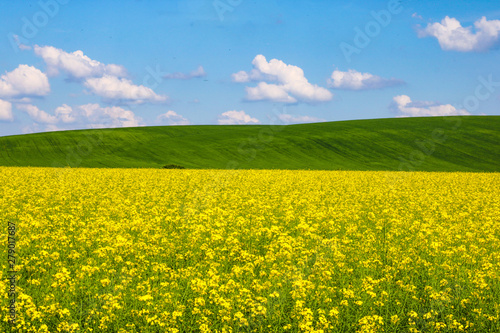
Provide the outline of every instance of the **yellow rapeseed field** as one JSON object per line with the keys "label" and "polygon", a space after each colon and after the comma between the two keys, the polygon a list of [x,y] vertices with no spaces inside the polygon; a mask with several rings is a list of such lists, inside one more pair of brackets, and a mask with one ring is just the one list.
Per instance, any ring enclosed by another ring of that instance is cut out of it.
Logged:
{"label": "yellow rapeseed field", "polygon": [[[380,332],[500,332],[500,173],[433,173],[313,171],[98,169],[14,168],[0,167],[0,206],[2,251],[2,300],[0,332]],[[9,221],[16,225],[16,320],[13,327],[10,323],[7,242]]]}

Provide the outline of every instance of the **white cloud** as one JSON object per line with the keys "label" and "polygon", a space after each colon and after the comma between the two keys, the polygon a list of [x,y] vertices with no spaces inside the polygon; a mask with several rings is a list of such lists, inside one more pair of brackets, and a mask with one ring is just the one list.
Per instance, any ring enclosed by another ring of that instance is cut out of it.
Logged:
{"label": "white cloud", "polygon": [[[54,125],[58,123],[63,123],[68,124],[77,121],[77,112],[69,106],[65,104],[56,108],[53,115],[44,111],[39,109],[37,106],[27,103],[16,103],[16,107],[18,110],[26,112],[35,123],[48,124]],[[55,126],[50,126],[51,130],[55,129]],[[47,131],[49,127],[47,125],[46,129]]]}
{"label": "white cloud", "polygon": [[250,80],[250,76],[247,72],[243,71],[239,71],[239,72],[232,74],[232,80],[233,82],[242,83],[249,82]]}
{"label": "white cloud", "polygon": [[240,71],[236,73],[232,74],[232,81],[235,82],[240,83],[244,83],[252,81],[258,81],[262,80],[273,81],[274,79],[273,77],[264,75],[263,73],[256,69],[252,69],[250,72]]}
{"label": "white cloud", "polygon": [[29,96],[42,96],[47,95],[50,91],[50,86],[46,75],[38,69],[32,66],[24,65],[19,65],[17,68],[10,72],[5,73],[4,75],[0,76],[0,97],[9,98],[13,98]]}
{"label": "white cloud", "polygon": [[71,107],[65,104],[55,109],[55,115],[61,122],[66,123],[72,123],[76,121],[76,118],[75,113]]}
{"label": "white cloud", "polygon": [[47,124],[45,127],[44,131],[64,131],[68,129],[58,127],[57,125],[51,124]]}
{"label": "white cloud", "polygon": [[288,114],[281,114],[277,116],[281,121],[287,124],[300,123],[308,123],[323,122],[327,120],[323,119],[309,116],[296,116]]}
{"label": "white cloud", "polygon": [[0,121],[11,121],[13,120],[12,105],[10,102],[6,101],[0,99]]}
{"label": "white cloud", "polygon": [[257,124],[261,122],[258,119],[254,118],[247,114],[243,111],[228,111],[219,115],[218,122],[219,125],[243,124]]}
{"label": "white cloud", "polygon": [[127,127],[136,127],[142,125],[142,119],[136,116],[132,111],[123,109],[123,108],[115,106],[111,107],[102,107],[97,104],[86,104],[78,107],[82,117],[86,120],[90,122],[89,127],[96,128]]}
{"label": "white cloud", "polygon": [[77,123],[92,128],[130,127],[142,126],[142,119],[138,117],[131,111],[118,107],[102,107],[97,104],[89,104],[78,106],[73,108],[65,104],[55,109],[54,115],[48,113],[31,104],[16,104],[16,109],[26,112],[35,123],[29,131],[39,131],[39,124],[45,124],[45,131],[63,130],[56,125],[62,123],[66,124],[73,123]]}
{"label": "white cloud", "polygon": [[69,53],[57,48],[50,46],[41,46],[35,45],[34,50],[35,54],[41,57],[47,65],[47,70],[49,75],[58,75],[61,70],[67,73],[71,78],[80,79],[92,77],[99,77],[105,75],[105,74],[119,77],[123,77],[127,75],[127,71],[123,66],[112,64],[106,65],[90,58],[82,53],[84,52],[79,50]]}
{"label": "white cloud", "polygon": [[97,78],[87,78],[84,85],[93,93],[104,98],[106,100],[122,101],[140,104],[147,102],[164,102],[167,100],[167,96],[157,94],[151,89],[142,85],[134,85],[131,80],[124,78],[120,78],[109,75],[104,75],[103,77]]}
{"label": "white cloud", "polygon": [[253,101],[264,100],[268,100],[276,102],[289,103],[296,103],[297,99],[289,95],[285,87],[281,85],[273,84],[269,84],[265,82],[259,82],[256,87],[246,87],[245,89],[247,94],[246,97],[249,100]]}
{"label": "white cloud", "polygon": [[198,78],[205,77],[206,73],[203,67],[199,66],[196,70],[194,70],[189,73],[184,73],[178,72],[164,75],[163,78],[168,79],[177,79],[186,80],[194,78]]}
{"label": "white cloud", "polygon": [[24,126],[22,128],[22,132],[23,134],[27,134],[39,132],[41,131],[40,128],[40,126],[38,124],[34,123],[35,124]]}
{"label": "white cloud", "polygon": [[189,125],[190,121],[184,117],[176,113],[175,111],[170,110],[165,113],[158,116],[157,119],[158,122],[163,123],[169,125]]}
{"label": "white cloud", "polygon": [[[49,75],[58,75],[61,71],[67,73],[69,77],[83,83],[86,88],[92,93],[102,97],[105,102],[112,102],[140,104],[150,102],[166,102],[167,96],[156,94],[151,88],[141,85],[136,85],[130,80],[126,78],[127,72],[123,66],[114,64],[104,64],[87,56],[80,50],[70,53],[60,49],[50,46],[41,46],[35,45],[34,50],[35,54],[41,57],[45,61]],[[191,73],[193,75],[200,75],[205,74],[201,66],[197,70]]]}
{"label": "white cloud", "polygon": [[402,117],[436,116],[463,115],[469,115],[470,113],[463,109],[457,109],[453,106],[449,104],[440,104],[435,102],[423,101],[417,101],[413,102],[409,96],[405,95],[401,95],[393,97],[393,103],[390,107],[394,110]]}
{"label": "white cloud", "polygon": [[32,120],[38,123],[49,124],[55,124],[60,120],[55,116],[50,114],[42,110],[40,110],[37,106],[29,104],[16,104],[17,109],[25,112],[29,115]]}
{"label": "white cloud", "polygon": [[252,62],[254,69],[249,72],[240,71],[232,75],[233,82],[241,82],[260,81],[256,87],[246,87],[246,99],[252,101],[257,101],[266,100],[285,103],[290,103],[303,102],[310,103],[325,102],[331,100],[333,96],[332,93],[325,88],[309,83],[305,77],[302,69],[296,66],[286,64],[282,61],[277,59],[273,59],[268,62],[263,55],[257,55]]}
{"label": "white cloud", "polygon": [[361,90],[378,89],[393,86],[400,85],[404,83],[403,81],[395,78],[388,79],[368,73],[362,73],[355,70],[349,69],[346,73],[335,69],[331,75],[331,78],[327,80],[328,86],[332,88],[344,89],[353,90]]}
{"label": "white cloud", "polygon": [[443,50],[448,50],[465,52],[476,51],[485,51],[498,44],[500,37],[500,20],[488,20],[484,17],[474,22],[475,33],[471,26],[467,27],[462,27],[460,22],[456,19],[447,16],[439,23],[428,24],[426,28],[418,31],[419,38],[430,36],[436,37],[440,45]]}

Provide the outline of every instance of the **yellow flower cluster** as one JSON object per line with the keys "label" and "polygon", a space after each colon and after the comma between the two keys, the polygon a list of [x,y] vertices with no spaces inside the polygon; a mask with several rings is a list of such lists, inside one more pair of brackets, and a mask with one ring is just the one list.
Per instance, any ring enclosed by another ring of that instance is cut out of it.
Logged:
{"label": "yellow flower cluster", "polygon": [[[500,332],[500,175],[495,173],[457,173],[240,170],[69,169],[0,167],[0,203],[2,248],[7,249],[7,220],[16,224],[17,277],[16,324],[10,328],[7,292],[2,294],[0,331],[35,332],[324,332]],[[7,291],[7,261],[3,260],[0,287]]]}

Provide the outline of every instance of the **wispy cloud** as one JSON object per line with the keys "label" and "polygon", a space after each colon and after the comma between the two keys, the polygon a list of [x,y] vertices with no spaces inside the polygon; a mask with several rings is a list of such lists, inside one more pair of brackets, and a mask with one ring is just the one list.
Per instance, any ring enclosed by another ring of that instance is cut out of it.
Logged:
{"label": "wispy cloud", "polygon": [[92,128],[109,127],[135,127],[143,125],[142,119],[138,117],[131,111],[118,106],[106,107],[102,107],[98,104],[85,104],[87,105],[82,105],[77,108],[80,116],[84,118],[87,123],[87,126]]}
{"label": "wispy cloud", "polygon": [[200,65],[197,69],[192,71],[189,73],[184,73],[180,72],[170,73],[163,76],[164,79],[173,79],[186,80],[196,78],[201,78],[206,76],[207,75],[203,67]]}
{"label": "wispy cloud", "polygon": [[46,124],[55,124],[59,122],[59,119],[55,116],[48,113],[44,111],[39,109],[37,106],[30,104],[17,104],[16,109],[23,111],[27,113],[31,119],[37,123]]}
{"label": "wispy cloud", "polygon": [[115,127],[133,127],[143,125],[142,119],[138,117],[131,111],[117,106],[107,107],[102,107],[98,104],[88,104],[72,107],[68,105],[64,104],[56,108],[53,114],[40,109],[35,105],[24,103],[17,103],[15,106],[17,110],[25,112],[31,119],[34,123],[36,130],[42,125],[46,126],[45,130],[51,130],[60,129],[57,125],[64,124],[72,124],[78,127],[94,128]]}
{"label": "wispy cloud", "polygon": [[293,115],[287,114],[281,114],[277,116],[282,122],[286,124],[303,123],[309,123],[322,122],[327,121],[324,119],[308,116]]}
{"label": "wispy cloud", "polygon": [[165,113],[162,114],[157,117],[157,122],[164,124],[171,125],[189,125],[190,121],[184,117],[176,113],[175,111],[170,110]]}
{"label": "wispy cloud", "polygon": [[388,87],[401,85],[405,83],[405,82],[399,79],[391,78],[389,79],[368,73],[362,73],[352,69],[350,69],[346,72],[336,70],[335,69],[331,75],[331,78],[327,80],[328,86],[332,88],[351,90],[364,90],[379,89]]}
{"label": "wispy cloud", "polygon": [[232,110],[234,111],[228,111],[221,114],[218,118],[218,124],[222,125],[239,124],[257,124],[261,122],[258,119],[254,118],[247,114],[243,111],[238,111]]}
{"label": "wispy cloud", "polygon": [[437,116],[462,115],[469,115],[470,113],[463,109],[457,109],[453,106],[449,104],[441,104],[436,102],[422,101],[412,101],[410,97],[406,95],[401,95],[393,97],[393,102],[389,107],[394,111],[401,117]]}

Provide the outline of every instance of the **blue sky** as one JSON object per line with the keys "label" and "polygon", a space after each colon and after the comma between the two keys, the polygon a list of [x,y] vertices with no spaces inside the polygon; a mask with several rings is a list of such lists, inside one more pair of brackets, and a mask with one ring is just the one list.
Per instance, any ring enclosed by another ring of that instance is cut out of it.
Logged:
{"label": "blue sky", "polygon": [[285,124],[307,122],[410,116],[473,115],[498,115],[500,110],[500,7],[497,1],[291,1],[209,0],[157,1],[148,0],[114,1],[43,0],[39,1],[0,1],[0,136],[57,130],[129,126],[205,124]]}

